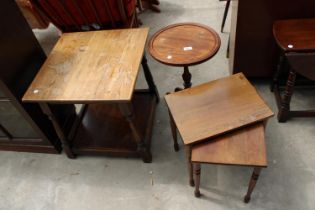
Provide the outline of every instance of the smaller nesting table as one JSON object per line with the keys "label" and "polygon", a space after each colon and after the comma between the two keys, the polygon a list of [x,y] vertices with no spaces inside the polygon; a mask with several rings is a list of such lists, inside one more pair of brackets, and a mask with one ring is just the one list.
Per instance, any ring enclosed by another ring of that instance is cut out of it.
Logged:
{"label": "smaller nesting table", "polygon": [[264,134],[264,123],[257,123],[257,124],[241,129],[231,133],[197,145],[192,147],[192,155],[191,160],[194,164],[195,186],[195,196],[200,197],[200,192],[199,188],[200,184],[201,164],[210,164],[229,165],[253,167],[254,169],[249,184],[248,190],[243,202],[247,203],[250,201],[251,195],[258,179],[262,168],[267,167],[266,148]]}
{"label": "smaller nesting table", "polygon": [[[172,66],[184,67],[184,72],[182,75],[184,82],[184,88],[189,88],[192,86],[191,79],[191,75],[189,71],[189,66],[197,65],[206,61],[213,57],[218,51],[220,47],[221,43],[219,35],[211,28],[207,26],[201,24],[193,23],[180,23],[178,24],[170,25],[162,29],[154,34],[149,43],[149,51],[152,57],[156,60],[164,64]],[[180,88],[176,88],[175,91],[182,89]]]}

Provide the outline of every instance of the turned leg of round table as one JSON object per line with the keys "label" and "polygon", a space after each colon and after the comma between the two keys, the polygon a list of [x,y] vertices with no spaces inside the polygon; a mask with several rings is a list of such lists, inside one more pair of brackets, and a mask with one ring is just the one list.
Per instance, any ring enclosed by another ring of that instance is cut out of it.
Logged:
{"label": "turned leg of round table", "polygon": [[190,72],[189,73],[189,69],[188,66],[184,66],[184,71],[182,75],[182,77],[184,81],[184,88],[186,89],[191,87],[192,85],[191,80],[192,76]]}

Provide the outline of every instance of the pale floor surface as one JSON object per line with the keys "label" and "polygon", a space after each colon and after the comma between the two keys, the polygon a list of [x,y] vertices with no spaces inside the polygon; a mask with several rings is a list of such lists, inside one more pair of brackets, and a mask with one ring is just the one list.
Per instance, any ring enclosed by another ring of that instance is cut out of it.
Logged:
{"label": "pale floor surface", "polygon": [[[0,210],[19,209],[37,210],[41,209],[54,210],[69,209],[73,210],[100,209],[116,209],[145,210],[152,209],[156,210],[225,209],[315,209],[315,155],[315,138],[315,119],[294,119],[285,124],[279,124],[274,118],[270,120],[266,132],[266,139],[269,167],[263,170],[249,204],[241,202],[246,191],[251,172],[251,168],[225,166],[203,165],[201,179],[201,191],[203,195],[200,199],[194,198],[193,189],[188,185],[183,145],[178,153],[174,152],[165,103],[162,99],[157,109],[152,142],[153,163],[145,164],[139,159],[79,156],[76,160],[69,160],[64,154],[58,155],[6,152],[0,152]],[[219,31],[225,2],[202,0],[161,0],[162,14],[146,12],[140,16],[145,26],[151,26],[151,34],[164,26],[174,23],[187,21],[207,24]],[[194,84],[198,84],[228,75],[228,61],[225,57],[228,36],[229,20],[227,20],[226,34],[220,34],[222,41],[222,46],[218,54],[208,62],[191,68]],[[181,85],[181,69],[163,65],[151,59],[148,54],[149,63],[161,96],[175,87]],[[47,53],[51,49],[57,38],[57,31],[51,26],[46,32],[36,30],[36,34]],[[297,92],[293,100],[293,107],[314,107],[315,101],[312,91]],[[256,83],[257,89],[276,113],[275,101],[273,95],[269,91],[267,82]],[[143,79],[139,78],[139,87],[144,84]]]}

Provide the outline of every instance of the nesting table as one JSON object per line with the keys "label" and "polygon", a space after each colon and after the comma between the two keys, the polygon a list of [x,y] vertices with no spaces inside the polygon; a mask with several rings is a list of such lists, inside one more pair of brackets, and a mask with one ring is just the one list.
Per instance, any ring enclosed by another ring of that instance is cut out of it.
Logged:
{"label": "nesting table", "polygon": [[253,191],[262,169],[267,167],[266,148],[264,130],[264,123],[261,122],[247,127],[216,138],[206,142],[198,144],[192,147],[192,151],[191,160],[194,164],[195,186],[195,196],[200,198],[201,194],[199,188],[200,184],[201,168],[201,164],[213,164],[237,166],[253,167],[253,172],[249,184],[247,192],[244,198],[245,203],[249,202]]}
{"label": "nesting table", "polygon": [[[65,33],[61,37],[25,94],[23,98],[23,102],[32,102],[39,103],[43,111],[52,122],[65,151],[69,158],[73,158],[78,154],[90,154],[94,155],[103,154],[142,157],[144,162],[151,162],[152,158],[150,151],[150,145],[155,106],[159,99],[158,93],[144,55],[144,49],[148,34],[148,27],[139,29],[131,29]],[[71,104],[84,104],[69,134],[64,133],[49,105],[54,103]],[[141,62],[149,89],[143,90],[134,90]]]}
{"label": "nesting table", "polygon": [[[176,127],[177,127],[185,145],[190,145],[201,142],[210,138],[215,137],[257,122],[262,121],[274,115],[273,112],[267,105],[257,92],[256,90],[242,73],[239,73],[234,75],[209,82],[178,92],[170,94],[165,97],[168,106],[175,121]],[[175,144],[177,144],[177,139],[174,138]]]}
{"label": "nesting table", "polygon": [[[216,80],[200,85],[167,95],[165,97],[173,123],[171,124],[174,144],[174,149],[177,151],[179,147],[176,134],[178,129],[186,148],[186,158],[189,175],[189,185],[194,186],[196,181],[196,187],[195,196],[200,196],[199,188],[200,176],[200,163],[217,164],[240,165],[252,166],[255,168],[253,177],[246,197],[244,201],[248,202],[261,168],[267,166],[266,160],[263,124],[266,123],[267,119],[273,116],[273,113],[251,84],[241,72],[234,75]],[[196,165],[195,169],[196,179],[193,179],[193,161]],[[256,126],[258,123],[258,127],[251,128],[250,126]]]}

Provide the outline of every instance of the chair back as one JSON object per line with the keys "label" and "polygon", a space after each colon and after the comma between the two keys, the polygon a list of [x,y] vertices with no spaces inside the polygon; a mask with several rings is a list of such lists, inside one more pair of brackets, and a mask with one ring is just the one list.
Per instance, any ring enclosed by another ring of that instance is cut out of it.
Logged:
{"label": "chair back", "polygon": [[33,6],[49,18],[52,23],[64,32],[85,31],[106,29],[115,28],[122,28],[137,27],[137,23],[135,15],[136,7],[136,0],[31,0]]}

